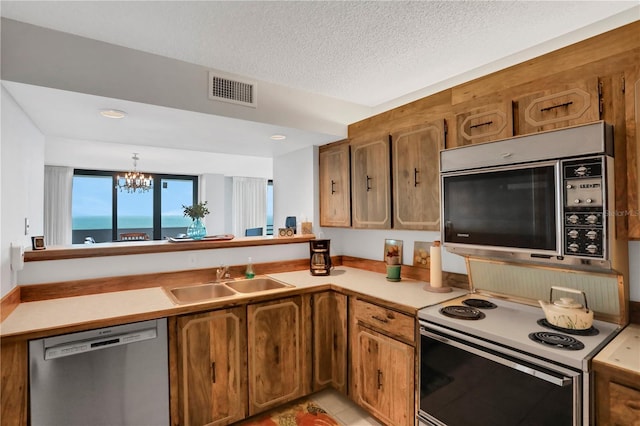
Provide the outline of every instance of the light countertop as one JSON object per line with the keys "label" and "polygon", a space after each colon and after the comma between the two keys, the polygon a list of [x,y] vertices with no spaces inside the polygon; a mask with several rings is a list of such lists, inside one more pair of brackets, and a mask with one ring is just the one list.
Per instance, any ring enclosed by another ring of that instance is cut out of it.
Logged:
{"label": "light countertop", "polygon": [[594,361],[603,363],[620,368],[628,370],[640,375],[640,325],[636,324],[630,324],[624,329],[601,351],[595,356]]}
{"label": "light countertop", "polygon": [[[20,303],[16,308],[0,325],[0,337],[60,328],[89,322],[129,317],[136,315],[155,313],[158,317],[174,315],[176,308],[187,305],[175,305],[161,287],[148,288],[30,302]],[[399,282],[388,282],[384,274],[348,267],[335,267],[330,276],[311,276],[308,270],[271,274],[267,275],[291,285],[296,288],[311,288],[331,284],[359,293],[393,303],[416,309],[435,304],[467,293],[466,290],[455,288],[449,293],[432,293],[423,290],[424,282],[405,279]],[[239,295],[233,299],[237,301],[248,296]],[[284,297],[288,296],[286,291],[278,291]]]}

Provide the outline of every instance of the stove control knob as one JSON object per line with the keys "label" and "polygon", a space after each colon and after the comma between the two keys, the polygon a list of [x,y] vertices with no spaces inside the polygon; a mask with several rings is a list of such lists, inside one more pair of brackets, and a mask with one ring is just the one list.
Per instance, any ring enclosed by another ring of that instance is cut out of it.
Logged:
{"label": "stove control knob", "polygon": [[587,216],[585,220],[590,224],[595,224],[598,222],[598,218],[596,215],[590,214],[592,215]]}
{"label": "stove control knob", "polygon": [[589,253],[594,254],[598,251],[598,247],[596,245],[592,244],[591,244],[587,246],[586,249]]}
{"label": "stove control knob", "polygon": [[573,185],[569,183],[569,184],[566,185],[566,189],[572,189],[573,187]]}
{"label": "stove control knob", "polygon": [[581,200],[580,202],[580,199],[575,199],[574,202],[574,204],[580,204]]}
{"label": "stove control knob", "polygon": [[577,243],[573,243],[568,246],[569,251],[576,253],[579,249],[579,245]]}
{"label": "stove control knob", "polygon": [[592,203],[592,199],[588,198],[584,201],[588,204]]}
{"label": "stove control knob", "polygon": [[567,220],[569,221],[567,222],[574,224],[578,223],[579,217],[577,215],[573,214],[569,216],[568,216]]}
{"label": "stove control knob", "polygon": [[573,239],[575,239],[577,238],[579,234],[577,230],[573,229],[568,232],[568,236]]}
{"label": "stove control knob", "polygon": [[589,239],[594,240],[596,239],[598,235],[597,231],[593,230],[591,230],[587,232],[586,235]]}
{"label": "stove control knob", "polygon": [[574,170],[575,175],[578,176],[585,176],[587,173],[588,169],[584,166],[580,166]]}

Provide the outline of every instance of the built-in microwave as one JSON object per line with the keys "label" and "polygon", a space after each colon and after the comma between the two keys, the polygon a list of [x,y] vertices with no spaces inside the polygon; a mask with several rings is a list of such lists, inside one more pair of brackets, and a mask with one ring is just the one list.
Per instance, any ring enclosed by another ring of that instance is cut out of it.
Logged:
{"label": "built-in microwave", "polygon": [[441,151],[440,158],[442,243],[448,251],[464,255],[476,255],[521,261],[552,263],[563,265],[608,269],[612,268],[610,256],[614,222],[612,218],[614,173],[613,144],[613,128],[601,121],[585,125]]}

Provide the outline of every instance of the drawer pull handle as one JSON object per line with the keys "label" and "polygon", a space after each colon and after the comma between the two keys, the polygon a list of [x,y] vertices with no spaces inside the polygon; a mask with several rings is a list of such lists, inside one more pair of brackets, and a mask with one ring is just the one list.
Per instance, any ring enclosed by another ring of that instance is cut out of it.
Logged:
{"label": "drawer pull handle", "polygon": [[382,388],[382,372],[379,368],[377,371],[377,388],[378,390]]}
{"label": "drawer pull handle", "polygon": [[569,101],[569,102],[564,103],[548,107],[540,109],[540,112],[543,112],[552,110],[558,108],[565,107],[569,106],[573,104],[573,101]]}
{"label": "drawer pull handle", "polygon": [[331,192],[332,196],[336,192],[334,188],[336,182],[333,180],[331,180]]}
{"label": "drawer pull handle", "polygon": [[373,179],[370,176],[366,175],[366,192],[368,192],[373,188],[370,185],[370,181]]}
{"label": "drawer pull handle", "polygon": [[414,168],[414,187],[417,187],[420,182],[418,180],[418,176],[420,172],[417,168]]}
{"label": "drawer pull handle", "polygon": [[372,316],[372,318],[380,322],[384,323],[388,323],[390,321],[386,318],[382,318],[376,315]]}
{"label": "drawer pull handle", "polygon": [[481,123],[473,125],[470,126],[470,129],[478,128],[482,126],[488,126],[494,123],[492,122],[494,121],[489,121],[487,122]]}
{"label": "drawer pull handle", "polygon": [[216,375],[215,362],[212,362],[211,365],[211,375],[212,383],[216,383]]}

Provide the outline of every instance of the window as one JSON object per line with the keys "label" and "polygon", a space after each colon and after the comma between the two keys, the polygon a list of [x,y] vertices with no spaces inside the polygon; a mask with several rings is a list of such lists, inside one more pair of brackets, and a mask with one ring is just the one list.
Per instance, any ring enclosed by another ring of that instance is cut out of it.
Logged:
{"label": "window", "polygon": [[145,193],[132,193],[122,192],[115,188],[117,172],[75,169],[74,174],[72,196],[72,243],[77,244],[85,242],[106,242],[122,240],[122,234],[135,234],[137,239],[139,235],[158,240],[184,233],[190,221],[183,216],[182,205],[190,205],[197,201],[198,185],[197,176],[168,175],[154,174],[154,189]]}

